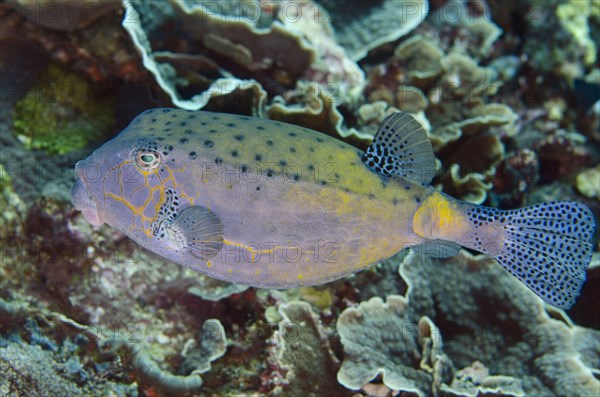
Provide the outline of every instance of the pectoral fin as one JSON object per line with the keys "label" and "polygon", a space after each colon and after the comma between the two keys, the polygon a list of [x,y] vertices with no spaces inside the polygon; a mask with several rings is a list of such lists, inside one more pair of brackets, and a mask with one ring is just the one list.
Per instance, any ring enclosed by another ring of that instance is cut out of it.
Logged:
{"label": "pectoral fin", "polygon": [[186,208],[180,212],[174,220],[165,226],[165,233],[167,238],[175,247],[189,251],[193,256],[203,261],[207,261],[221,250],[223,245],[223,233],[222,224],[219,217],[205,208],[200,206],[192,206]]}

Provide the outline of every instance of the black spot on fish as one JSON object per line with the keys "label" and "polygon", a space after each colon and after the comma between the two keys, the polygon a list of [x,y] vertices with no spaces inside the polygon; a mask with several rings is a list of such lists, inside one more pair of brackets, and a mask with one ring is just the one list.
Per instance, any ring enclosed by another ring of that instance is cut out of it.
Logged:
{"label": "black spot on fish", "polygon": [[178,117],[176,116],[178,115],[174,113],[169,117],[174,118]]}
{"label": "black spot on fish", "polygon": [[293,177],[294,180],[296,181],[300,180],[300,176],[299,174],[295,174]]}
{"label": "black spot on fish", "polygon": [[313,147],[309,147],[309,151],[311,152],[315,152],[315,149]]}
{"label": "black spot on fish", "polygon": [[236,124],[234,123],[227,123],[227,126],[232,128],[236,126]]}
{"label": "black spot on fish", "polygon": [[419,197],[415,197],[415,201],[418,203],[422,202],[421,201],[421,198]]}
{"label": "black spot on fish", "polygon": [[181,121],[180,126],[183,127],[187,126],[187,123],[186,122],[182,122]]}
{"label": "black spot on fish", "polygon": [[244,173],[248,171],[248,169],[246,165],[242,165],[241,167],[241,171]]}
{"label": "black spot on fish", "polygon": [[274,173],[272,169],[268,169],[266,174],[267,174],[268,177],[273,177]]}
{"label": "black spot on fish", "polygon": [[324,139],[319,137],[318,137],[315,139],[319,142],[324,142]]}
{"label": "black spot on fish", "polygon": [[258,192],[260,190],[260,186],[257,186],[256,189]]}
{"label": "black spot on fish", "polygon": [[341,149],[345,149],[346,148],[343,144],[339,144],[339,146]]}
{"label": "black spot on fish", "polygon": [[162,155],[166,155],[165,156],[169,154],[169,152],[165,151],[161,152],[164,154]]}
{"label": "black spot on fish", "polygon": [[212,116],[212,120],[219,120],[219,117],[217,116]]}
{"label": "black spot on fish", "polygon": [[337,173],[334,174],[334,175],[336,179],[339,179],[340,177],[341,176]]}
{"label": "black spot on fish", "polygon": [[257,126],[256,129],[258,130],[262,130],[260,131],[265,130],[265,127],[261,126]]}
{"label": "black spot on fish", "polygon": [[171,121],[167,121],[166,123],[165,121],[165,125],[167,125],[167,126],[172,124],[172,122]]}
{"label": "black spot on fish", "polygon": [[273,146],[273,141],[269,140],[267,140],[266,143],[267,146]]}
{"label": "black spot on fish", "polygon": [[237,157],[238,155],[238,151],[235,150],[231,152],[231,154],[233,157]]}
{"label": "black spot on fish", "polygon": [[188,129],[184,131],[187,135],[188,133],[188,135],[193,133],[193,131],[189,129]]}
{"label": "black spot on fish", "polygon": [[210,129],[209,132],[210,133],[214,134],[218,132],[216,129]]}
{"label": "black spot on fish", "polygon": [[321,185],[325,186],[327,183],[324,179],[322,182],[321,180]]}
{"label": "black spot on fish", "polygon": [[200,123],[201,126],[205,126],[209,123],[203,121],[203,122]]}
{"label": "black spot on fish", "polygon": [[346,188],[344,190],[345,193],[350,193],[350,189]]}
{"label": "black spot on fish", "polygon": [[165,128],[164,131],[168,131],[167,132],[172,130],[169,128]]}
{"label": "black spot on fish", "polygon": [[407,190],[411,190],[409,189],[411,188],[410,185],[406,185],[403,187]]}
{"label": "black spot on fish", "polygon": [[392,201],[392,202],[394,205],[398,205],[399,202],[397,198],[394,198]]}
{"label": "black spot on fish", "polygon": [[215,159],[215,163],[218,164],[222,164],[223,160],[223,159],[218,157],[216,158]]}
{"label": "black spot on fish", "polygon": [[369,194],[368,198],[372,200],[373,199],[376,197],[372,194]]}
{"label": "black spot on fish", "polygon": [[170,112],[172,110],[170,109],[162,109],[162,113],[165,114]]}
{"label": "black spot on fish", "polygon": [[184,144],[188,142],[188,139],[186,138],[181,138],[180,141],[180,143]]}
{"label": "black spot on fish", "polygon": [[151,121],[153,123],[154,123],[158,120],[156,118],[152,118]]}
{"label": "black spot on fish", "polygon": [[289,132],[288,135],[294,137],[296,136],[296,133],[292,132]]}
{"label": "black spot on fish", "polygon": [[256,161],[260,161],[262,160],[262,156],[259,154],[255,154],[254,158],[255,158]]}
{"label": "black spot on fish", "polygon": [[209,140],[205,140],[207,141],[204,141],[204,145],[207,147],[212,148],[214,146],[214,142]]}
{"label": "black spot on fish", "polygon": [[237,135],[236,134],[235,139],[239,141],[243,141],[244,139],[244,135]]}
{"label": "black spot on fish", "polygon": [[174,147],[171,145],[170,145],[166,148],[170,151],[172,151]]}
{"label": "black spot on fish", "polygon": [[164,137],[159,137],[155,139],[157,139],[157,140],[162,142],[163,140],[164,142]]}
{"label": "black spot on fish", "polygon": [[316,170],[315,169],[314,165],[310,164],[308,166],[308,170],[312,171]]}
{"label": "black spot on fish", "polygon": [[281,160],[279,163],[279,165],[284,166],[288,165],[287,164],[284,160]]}
{"label": "black spot on fish", "polygon": [[291,147],[289,148],[290,152],[295,153],[296,152],[296,148],[295,147]]}
{"label": "black spot on fish", "polygon": [[192,114],[187,117],[189,120],[195,119],[196,116]]}
{"label": "black spot on fish", "polygon": [[195,151],[191,151],[190,153],[189,151],[189,156],[191,159],[195,159],[196,157],[196,153]]}

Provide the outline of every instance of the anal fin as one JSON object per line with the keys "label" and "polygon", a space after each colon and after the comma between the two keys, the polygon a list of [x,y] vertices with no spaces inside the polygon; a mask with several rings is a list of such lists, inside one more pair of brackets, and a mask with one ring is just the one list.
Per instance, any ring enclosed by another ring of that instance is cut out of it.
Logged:
{"label": "anal fin", "polygon": [[461,248],[461,245],[450,241],[437,239],[438,240],[432,240],[422,244],[414,248],[418,252],[432,258],[447,258],[457,256]]}

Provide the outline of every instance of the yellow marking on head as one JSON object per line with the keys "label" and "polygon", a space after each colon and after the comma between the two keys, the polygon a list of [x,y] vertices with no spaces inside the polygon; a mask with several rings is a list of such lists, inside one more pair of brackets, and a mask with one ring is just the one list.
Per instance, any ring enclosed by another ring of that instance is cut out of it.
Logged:
{"label": "yellow marking on head", "polygon": [[259,275],[260,274],[260,270],[256,269],[255,271],[255,275]]}
{"label": "yellow marking on head", "polygon": [[206,262],[207,267],[211,267],[212,265],[213,264],[209,261]]}
{"label": "yellow marking on head", "polygon": [[[123,183],[123,175],[122,170],[124,166],[132,163],[129,159],[110,169],[103,179],[103,185],[107,179],[116,169],[119,188],[119,194],[110,193],[104,192],[104,196],[112,199],[125,205],[134,214],[130,230],[134,230],[138,228],[135,224],[136,216],[140,216],[142,227],[142,231],[147,237],[152,238],[152,232],[151,224],[157,220],[159,210],[166,200],[166,194],[167,184],[170,180],[173,185],[173,189],[177,190],[180,186],[176,180],[175,173],[181,173],[185,172],[185,167],[178,169],[173,169],[165,163],[162,167],[168,172],[168,176],[164,179],[160,178],[159,169],[147,171],[137,169],[143,177],[144,181],[142,185],[134,189],[129,195],[129,200],[125,196]],[[148,188],[149,192],[148,196],[142,205],[136,207],[129,201],[136,192],[144,188]],[[190,197],[183,192],[181,188],[180,197],[189,201],[190,205],[194,205],[194,201],[199,195],[198,191],[194,197]],[[156,175],[160,182],[157,186],[151,187],[148,178],[153,175]],[[154,211],[154,215],[150,216],[144,215],[149,204],[153,206]],[[159,190],[159,196],[156,201],[153,194]]]}
{"label": "yellow marking on head", "polygon": [[297,278],[299,279],[303,279],[303,275],[302,274],[298,274]]}
{"label": "yellow marking on head", "polygon": [[229,274],[233,273],[233,271],[230,267],[227,271]]}

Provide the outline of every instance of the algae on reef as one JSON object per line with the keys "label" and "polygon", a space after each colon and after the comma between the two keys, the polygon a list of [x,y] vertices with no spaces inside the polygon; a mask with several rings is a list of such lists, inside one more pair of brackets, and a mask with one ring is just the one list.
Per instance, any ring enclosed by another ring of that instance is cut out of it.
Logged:
{"label": "algae on reef", "polygon": [[17,102],[14,109],[14,132],[22,143],[29,149],[42,149],[51,154],[61,154],[84,147],[87,142],[100,138],[109,132],[114,123],[114,106],[112,98],[103,98],[98,89],[80,77],[67,71],[55,64],[50,64],[49,68],[39,76],[38,80],[24,98]]}

